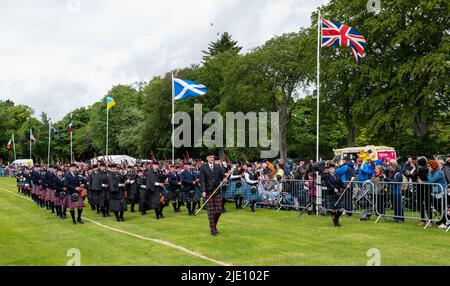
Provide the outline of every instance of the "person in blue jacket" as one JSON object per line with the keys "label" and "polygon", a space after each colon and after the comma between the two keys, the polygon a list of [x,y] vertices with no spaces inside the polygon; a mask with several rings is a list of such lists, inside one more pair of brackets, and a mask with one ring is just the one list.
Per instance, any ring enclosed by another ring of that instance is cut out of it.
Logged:
{"label": "person in blue jacket", "polygon": [[350,189],[346,191],[342,199],[342,205],[345,210],[346,210],[347,214],[347,215],[351,216],[352,206],[352,190],[353,186],[351,185],[351,181],[355,174],[354,166],[354,162],[346,157],[344,157],[343,162],[343,163],[340,167],[336,169],[335,174],[335,176],[338,182],[344,185],[348,188],[350,188]]}

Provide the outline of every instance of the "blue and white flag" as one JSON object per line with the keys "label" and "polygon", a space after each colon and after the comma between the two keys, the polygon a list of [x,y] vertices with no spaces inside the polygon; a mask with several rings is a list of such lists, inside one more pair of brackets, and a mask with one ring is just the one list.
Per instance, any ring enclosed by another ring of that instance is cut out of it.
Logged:
{"label": "blue and white flag", "polygon": [[63,135],[56,130],[52,125],[50,125],[50,129],[51,133],[61,138],[63,138]]}
{"label": "blue and white flag", "polygon": [[184,80],[176,78],[173,78],[173,92],[174,100],[179,100],[186,99],[192,97],[196,97],[201,96],[207,93],[207,87],[202,84],[200,84],[196,82],[188,80]]}

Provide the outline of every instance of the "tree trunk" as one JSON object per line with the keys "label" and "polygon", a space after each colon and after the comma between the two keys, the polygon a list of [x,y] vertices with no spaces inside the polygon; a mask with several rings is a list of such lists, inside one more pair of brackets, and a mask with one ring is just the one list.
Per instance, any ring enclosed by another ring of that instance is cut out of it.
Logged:
{"label": "tree trunk", "polygon": [[352,126],[351,126],[347,128],[348,130],[348,134],[347,138],[348,146],[346,147],[354,147],[355,141],[355,128]]}
{"label": "tree trunk", "polygon": [[420,114],[416,114],[416,115],[413,122],[412,123],[412,127],[416,136],[420,138],[424,137],[428,131],[428,126],[427,122],[425,122]]}

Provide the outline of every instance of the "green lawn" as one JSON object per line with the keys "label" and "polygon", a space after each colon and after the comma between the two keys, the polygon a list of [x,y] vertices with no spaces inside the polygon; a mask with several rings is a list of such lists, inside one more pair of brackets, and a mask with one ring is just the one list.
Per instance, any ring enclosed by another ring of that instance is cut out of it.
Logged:
{"label": "green lawn", "polygon": [[[116,223],[113,217],[103,218],[86,207],[83,215],[87,218],[93,219],[107,226],[123,230],[149,238],[164,240],[222,262],[235,265],[366,265],[368,260],[367,251],[374,247],[381,251],[381,265],[450,265],[450,234],[436,228],[424,230],[416,225],[417,221],[408,222],[402,225],[383,222],[374,225],[374,220],[367,222],[360,222],[357,217],[350,218],[344,217],[342,221],[343,228],[333,228],[329,217],[305,216],[300,217],[294,212],[257,209],[257,213],[251,213],[249,209],[235,210],[230,203],[228,208],[229,212],[223,215],[219,224],[220,235],[216,238],[210,235],[205,211],[195,217],[189,217],[186,213],[176,214],[169,207],[165,209],[165,220],[157,221],[152,213],[144,217],[137,213],[126,212],[127,221],[123,223]],[[65,254],[69,248],[78,248],[81,252],[81,265],[218,265],[212,262],[164,245],[130,236],[107,229],[90,222],[83,225],[72,225],[70,220],[60,220],[46,210],[39,208],[31,202],[0,189],[0,265],[66,265],[68,258]],[[17,192],[14,179],[2,178],[0,182],[0,188]]]}

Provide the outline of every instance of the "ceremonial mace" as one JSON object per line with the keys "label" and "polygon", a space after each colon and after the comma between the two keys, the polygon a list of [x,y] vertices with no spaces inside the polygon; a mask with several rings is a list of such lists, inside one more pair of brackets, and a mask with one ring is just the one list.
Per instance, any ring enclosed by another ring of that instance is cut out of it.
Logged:
{"label": "ceremonial mace", "polygon": [[195,214],[196,216],[203,208],[214,195],[222,186],[224,183],[230,176],[233,172],[236,167],[233,167],[232,169],[227,176],[221,183],[214,191],[209,197],[197,211]]}
{"label": "ceremonial mace", "polygon": [[349,190],[352,183],[354,179],[354,178],[353,176],[345,189],[341,195],[338,199],[334,206],[336,207],[339,203],[342,198],[347,191],[348,190]]}

